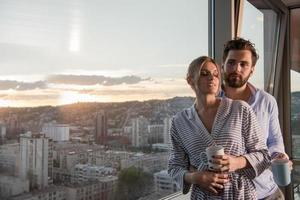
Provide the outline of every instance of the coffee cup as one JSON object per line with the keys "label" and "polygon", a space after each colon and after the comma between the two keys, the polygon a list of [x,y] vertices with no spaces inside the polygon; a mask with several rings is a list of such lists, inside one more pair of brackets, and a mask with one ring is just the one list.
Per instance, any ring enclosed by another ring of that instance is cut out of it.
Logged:
{"label": "coffee cup", "polygon": [[287,186],[291,181],[291,172],[289,166],[289,160],[287,159],[276,159],[271,162],[271,167],[275,182],[280,186]]}
{"label": "coffee cup", "polygon": [[201,152],[200,157],[201,161],[208,165],[209,169],[212,170],[220,169],[223,166],[209,162],[209,160],[212,160],[214,155],[224,155],[224,148],[222,146],[218,145],[213,145],[215,146],[210,146],[206,148],[205,152]]}

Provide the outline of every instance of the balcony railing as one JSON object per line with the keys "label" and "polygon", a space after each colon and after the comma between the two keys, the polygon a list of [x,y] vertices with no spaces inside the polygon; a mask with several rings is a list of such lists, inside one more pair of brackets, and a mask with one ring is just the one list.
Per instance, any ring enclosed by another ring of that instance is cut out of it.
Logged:
{"label": "balcony railing", "polygon": [[184,195],[183,196],[182,192],[176,192],[178,193],[174,193],[165,197],[164,197],[159,200],[186,200],[190,199],[190,191],[188,194]]}

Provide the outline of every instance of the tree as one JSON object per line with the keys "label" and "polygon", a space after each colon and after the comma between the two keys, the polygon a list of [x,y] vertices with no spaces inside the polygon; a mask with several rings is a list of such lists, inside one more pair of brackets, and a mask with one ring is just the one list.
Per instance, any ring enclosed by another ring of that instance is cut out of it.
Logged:
{"label": "tree", "polygon": [[118,185],[116,191],[115,199],[118,200],[135,200],[152,192],[153,184],[153,178],[151,174],[145,172],[141,169],[135,167],[131,167],[120,171],[118,178]]}

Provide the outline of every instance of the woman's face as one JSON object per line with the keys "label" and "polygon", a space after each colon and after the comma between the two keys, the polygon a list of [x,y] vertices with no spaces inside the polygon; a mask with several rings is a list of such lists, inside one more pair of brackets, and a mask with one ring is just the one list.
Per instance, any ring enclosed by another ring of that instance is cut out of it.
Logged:
{"label": "woman's face", "polygon": [[220,82],[219,77],[220,77],[219,72],[216,65],[214,63],[210,62],[207,62],[202,66],[198,80],[198,84],[197,84],[196,88],[200,94],[212,94],[216,95],[218,91]]}

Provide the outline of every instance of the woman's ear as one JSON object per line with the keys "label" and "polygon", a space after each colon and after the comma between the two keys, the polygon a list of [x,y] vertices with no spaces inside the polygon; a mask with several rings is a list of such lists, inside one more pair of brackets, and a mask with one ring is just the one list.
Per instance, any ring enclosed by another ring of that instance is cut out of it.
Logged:
{"label": "woman's ear", "polygon": [[194,83],[193,79],[189,76],[190,77],[186,77],[188,78],[186,79],[188,84],[193,88],[194,84]]}

